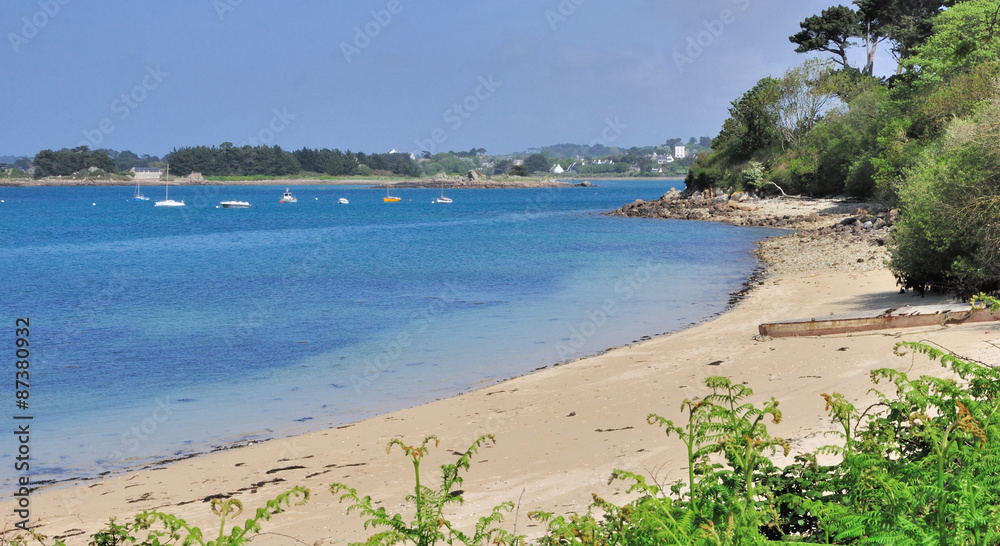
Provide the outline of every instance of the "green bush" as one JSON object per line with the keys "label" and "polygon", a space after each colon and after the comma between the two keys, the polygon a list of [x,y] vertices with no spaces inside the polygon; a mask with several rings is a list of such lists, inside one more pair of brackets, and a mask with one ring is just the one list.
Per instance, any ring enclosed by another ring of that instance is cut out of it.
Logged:
{"label": "green bush", "polygon": [[949,124],[941,143],[925,149],[916,165],[902,182],[898,191],[902,216],[890,246],[890,265],[900,284],[920,290],[927,288],[939,289],[964,297],[980,292],[996,293],[1000,288],[1000,95],[970,118],[955,120]]}

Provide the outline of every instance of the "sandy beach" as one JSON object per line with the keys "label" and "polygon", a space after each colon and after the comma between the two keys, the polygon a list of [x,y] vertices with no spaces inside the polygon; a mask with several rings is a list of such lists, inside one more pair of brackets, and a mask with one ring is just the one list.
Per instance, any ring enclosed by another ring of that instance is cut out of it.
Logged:
{"label": "sandy beach", "polygon": [[[423,463],[423,481],[436,485],[440,464],[451,462],[478,436],[492,432],[498,441],[475,456],[463,485],[465,504],[450,512],[461,529],[472,530],[474,520],[504,500],[519,504],[505,527],[535,538],[545,530],[527,516],[533,509],[560,513],[585,512],[594,492],[619,504],[626,501],[625,483],[606,484],[613,469],[620,468],[652,476],[663,485],[685,476],[683,444],[645,421],[651,411],[679,421],[681,401],[705,395],[704,378],[720,374],[753,387],[757,401],[778,398],[785,419],[769,431],[790,441],[792,451],[786,460],[829,442],[823,433],[831,429],[820,394],[840,392],[860,405],[871,398],[868,371],[888,366],[912,374],[943,374],[941,366],[922,357],[894,357],[893,346],[902,340],[929,341],[969,358],[1000,365],[1000,333],[996,325],[980,324],[809,338],[759,338],[757,326],[765,322],[939,302],[900,291],[884,265],[885,247],[836,235],[813,237],[801,233],[763,242],[758,254],[770,264],[767,273],[737,306],[712,321],[676,333],[543,370],[443,400],[334,429],[222,451],[156,468],[31,493],[31,524],[39,533],[81,545],[113,515],[123,521],[144,510],[156,509],[182,517],[191,524],[215,529],[219,523],[205,498],[222,494],[240,498],[249,512],[295,484],[312,490],[307,504],[295,506],[265,524],[259,544],[334,544],[368,537],[358,514],[348,515],[328,486],[339,481],[373,497],[391,512],[407,509],[402,498],[412,490],[412,467],[398,448],[386,455],[385,445],[395,436],[415,444],[432,433],[442,440]],[[779,208],[759,213],[809,213],[804,209],[829,210],[829,203],[791,201],[767,205]],[[4,523],[12,526],[13,501],[0,503]],[[842,218],[830,213],[808,228],[815,231]]]}

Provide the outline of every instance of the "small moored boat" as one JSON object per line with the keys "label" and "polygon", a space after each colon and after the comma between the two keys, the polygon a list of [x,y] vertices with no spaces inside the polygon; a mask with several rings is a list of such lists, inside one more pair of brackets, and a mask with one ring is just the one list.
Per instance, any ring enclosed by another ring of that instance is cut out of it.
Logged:
{"label": "small moored boat", "polygon": [[286,190],[281,199],[279,203],[297,203],[297,199],[290,193],[290,189],[286,187]]}
{"label": "small moored boat", "polygon": [[154,205],[156,207],[181,207],[185,206],[184,200],[178,201],[169,199],[169,192],[168,185],[165,185],[165,199],[161,201],[156,201]]}
{"label": "small moored boat", "polygon": [[453,203],[452,199],[445,196],[443,192],[443,183],[442,181],[441,190],[441,196],[436,199],[436,203]]}
{"label": "small moored boat", "polygon": [[340,199],[339,197],[338,203],[342,205],[346,205],[349,204],[349,200],[346,198],[341,197]]}
{"label": "small moored boat", "polygon": [[224,201],[219,204],[224,208],[249,208],[252,206],[249,202],[243,201]]}

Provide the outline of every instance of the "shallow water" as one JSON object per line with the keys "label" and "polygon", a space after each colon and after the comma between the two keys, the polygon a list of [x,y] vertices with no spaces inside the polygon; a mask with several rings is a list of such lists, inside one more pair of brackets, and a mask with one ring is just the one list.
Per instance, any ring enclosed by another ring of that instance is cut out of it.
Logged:
{"label": "shallow water", "polygon": [[[152,202],[132,202],[132,188],[0,188],[0,261],[7,289],[0,301],[0,317],[8,326],[0,344],[12,355],[15,317],[30,317],[33,481],[88,476],[249,439],[279,436],[339,424],[432,400],[705,320],[719,312],[757,264],[750,253],[756,241],[775,232],[710,223],[629,219],[599,215],[637,198],[654,199],[679,183],[675,181],[606,181],[593,188],[447,191],[454,204],[432,204],[440,190],[394,190],[404,202],[383,204],[384,190],[338,186],[296,186],[297,204],[278,204],[283,186],[171,187],[171,199],[185,199],[189,206],[178,209],[155,208]],[[14,443],[9,437],[0,457],[2,491],[9,491]],[[251,201],[252,209],[219,209],[219,200]],[[143,188],[155,201],[163,188]],[[348,197],[350,205],[336,205],[338,197]]]}

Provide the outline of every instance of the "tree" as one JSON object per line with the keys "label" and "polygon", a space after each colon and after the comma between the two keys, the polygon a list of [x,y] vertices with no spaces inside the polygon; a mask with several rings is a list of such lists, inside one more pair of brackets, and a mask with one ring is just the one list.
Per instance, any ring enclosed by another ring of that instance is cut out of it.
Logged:
{"label": "tree", "polygon": [[779,117],[777,108],[780,97],[782,82],[774,78],[767,77],[760,80],[753,88],[731,103],[730,116],[725,122],[719,136],[713,142],[713,148],[724,152],[731,163],[741,163],[749,160],[760,151],[768,149],[781,144],[778,127]]}
{"label": "tree", "polygon": [[513,164],[511,160],[507,159],[503,159],[495,164],[493,172],[494,175],[501,175],[508,174],[512,168]]}
{"label": "tree", "polygon": [[540,153],[535,153],[526,158],[524,164],[525,168],[531,173],[538,172],[547,172],[551,165],[547,157]]}
{"label": "tree", "polygon": [[832,53],[838,58],[833,59],[843,68],[849,68],[847,50],[852,44],[851,39],[859,35],[860,15],[849,7],[837,6],[822,11],[821,15],[809,17],[799,25],[803,29],[788,39],[799,46],[794,50],[799,53],[805,53],[815,51],[824,51]]}
{"label": "tree", "polygon": [[824,82],[833,72],[833,62],[816,59],[809,59],[805,63],[786,72],[780,83],[780,96],[777,102],[777,128],[783,142],[797,146],[800,138],[813,129],[821,116],[836,96],[824,86]]}
{"label": "tree", "polygon": [[869,76],[873,76],[874,62],[878,45],[888,38],[886,34],[891,5],[897,2],[897,0],[855,0],[854,4],[858,6],[858,35],[862,38],[866,53],[866,63],[862,73]]}
{"label": "tree", "polygon": [[892,54],[900,64],[897,73],[903,70],[902,61],[910,57],[916,47],[925,41],[932,33],[934,19],[941,13],[943,8],[952,6],[964,0],[854,0],[861,10],[870,13],[876,18],[881,31],[893,43]]}
{"label": "tree", "polygon": [[102,170],[107,173],[117,173],[118,171],[117,165],[105,151],[102,150],[91,153],[85,160],[85,167],[95,167]]}
{"label": "tree", "polygon": [[891,243],[891,268],[902,286],[921,290],[925,287],[937,288],[965,297],[981,292],[1000,292],[1000,90],[994,89],[994,96],[973,115],[950,123],[942,142],[926,149],[918,164],[904,182],[899,192],[902,215]]}
{"label": "tree", "polygon": [[912,49],[912,55],[903,62],[904,66],[919,72],[919,87],[924,87],[946,81],[959,74],[966,73],[982,63],[1000,58],[1000,8],[996,0],[968,0],[955,5],[934,18],[932,35]]}

